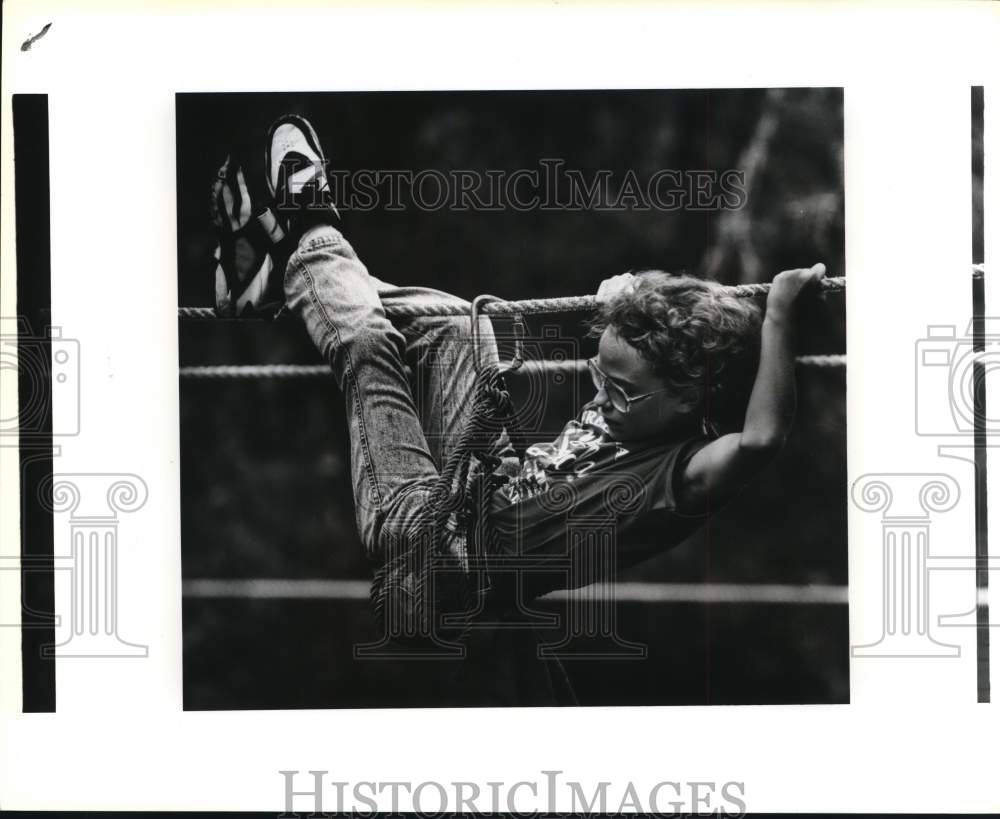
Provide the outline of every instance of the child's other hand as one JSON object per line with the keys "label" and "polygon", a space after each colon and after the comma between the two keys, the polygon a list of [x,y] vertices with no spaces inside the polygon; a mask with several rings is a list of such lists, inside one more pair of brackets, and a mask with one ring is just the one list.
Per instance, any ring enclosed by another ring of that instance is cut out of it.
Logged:
{"label": "child's other hand", "polygon": [[768,294],[766,313],[767,318],[785,319],[791,314],[794,304],[802,291],[808,288],[815,287],[824,276],[826,271],[825,265],[818,263],[809,268],[795,269],[781,272],[773,279],[771,288]]}
{"label": "child's other hand", "polygon": [[598,289],[596,296],[598,303],[607,303],[619,294],[635,287],[636,281],[635,275],[631,273],[625,273],[616,275],[602,281]]}

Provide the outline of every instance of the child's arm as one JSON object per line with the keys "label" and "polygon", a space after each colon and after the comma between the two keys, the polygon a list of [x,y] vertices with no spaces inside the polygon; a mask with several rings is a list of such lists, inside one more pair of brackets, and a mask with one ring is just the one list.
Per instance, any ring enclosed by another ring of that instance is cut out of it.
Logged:
{"label": "child's arm", "polygon": [[706,503],[722,504],[781,450],[795,414],[795,361],[792,316],[795,302],[804,288],[818,282],[825,272],[825,265],[817,264],[811,268],[786,271],[775,277],[769,294],[761,334],[760,360],[742,432],[723,436],[702,448],[691,458],[680,481],[678,503],[684,509],[703,510]]}

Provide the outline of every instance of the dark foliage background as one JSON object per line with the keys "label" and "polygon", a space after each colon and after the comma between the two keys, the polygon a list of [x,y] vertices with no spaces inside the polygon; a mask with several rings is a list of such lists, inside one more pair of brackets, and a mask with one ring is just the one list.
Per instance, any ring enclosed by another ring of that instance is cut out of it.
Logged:
{"label": "dark foliage background", "polygon": [[[618,181],[631,169],[641,181],[660,169],[743,170],[747,175],[747,203],[740,211],[465,211],[344,212],[343,229],[374,275],[397,284],[426,284],[470,298],[484,291],[511,298],[589,293],[607,276],[629,269],[653,267],[711,275],[726,283],[768,280],[780,270],[824,261],[831,276],[844,272],[842,95],[839,89],[780,90],[269,94],[191,94],[177,96],[178,292],[182,305],[210,305],[213,238],[208,216],[209,182],[233,143],[262,147],[267,124],[280,113],[297,112],[311,119],[334,166],[345,169],[537,169],[542,158],[558,158],[587,174],[607,168]],[[322,381],[183,382],[181,386],[182,547],[184,578],[369,578],[354,526],[343,407],[333,385]],[[849,697],[846,605],[652,604],[621,604],[619,633],[651,647],[644,662],[575,661],[567,667],[582,704],[845,702]],[[184,699],[187,708],[271,708],[450,704],[454,700],[408,664],[354,661],[351,646],[376,637],[364,601],[212,599],[190,598],[184,604]],[[845,584],[847,579],[845,406],[843,370],[799,371],[799,414],[784,454],[700,535],[627,574],[629,580],[705,583]],[[180,325],[180,364],[318,362],[316,352],[297,325],[221,322]],[[844,296],[834,295],[807,304],[800,325],[801,352],[843,352],[845,339]],[[542,429],[557,429],[588,393],[572,380],[553,386]],[[532,333],[551,325],[582,355],[594,354],[577,315],[533,320]]]}

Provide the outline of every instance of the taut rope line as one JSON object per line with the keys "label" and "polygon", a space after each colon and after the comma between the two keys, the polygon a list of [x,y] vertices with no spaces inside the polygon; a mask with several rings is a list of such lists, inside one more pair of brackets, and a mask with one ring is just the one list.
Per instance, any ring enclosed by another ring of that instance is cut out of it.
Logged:
{"label": "taut rope line", "polygon": [[[511,301],[497,300],[485,303],[478,309],[481,315],[524,315],[545,313],[580,312],[593,310],[597,305],[596,295],[531,299]],[[428,304],[419,306],[395,305],[386,310],[387,315],[411,317],[468,316],[469,306],[443,301],[436,304]],[[179,307],[177,312],[181,320],[220,320],[212,307]],[[771,283],[726,286],[729,292],[738,297],[751,298],[768,294]],[[822,279],[820,285],[822,294],[842,292],[847,288],[844,276]],[[247,319],[228,319],[245,321]]]}
{"label": "taut rope line", "polygon": [[[179,374],[181,378],[193,380],[298,379],[326,378],[332,376],[332,370],[326,364],[310,365],[282,364],[256,364],[252,365],[205,365],[180,367]],[[584,374],[588,371],[585,358],[564,361],[526,361],[517,371],[523,374],[565,375]],[[799,366],[813,368],[834,369],[846,367],[846,354],[828,355],[805,355],[797,357],[796,361]]]}

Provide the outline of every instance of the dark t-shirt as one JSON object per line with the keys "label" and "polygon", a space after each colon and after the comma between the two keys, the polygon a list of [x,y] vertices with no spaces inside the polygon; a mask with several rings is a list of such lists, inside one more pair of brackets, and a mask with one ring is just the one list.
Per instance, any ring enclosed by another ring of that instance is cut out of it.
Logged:
{"label": "dark t-shirt", "polygon": [[502,555],[524,580],[531,598],[557,588],[573,588],[586,585],[679,544],[705,522],[705,515],[682,515],[676,511],[676,483],[691,456],[709,441],[704,436],[622,443],[611,440],[600,413],[585,407],[578,418],[569,422],[555,441],[528,447],[519,472],[493,494],[489,520],[499,536]]}
{"label": "dark t-shirt", "polygon": [[623,443],[612,441],[599,413],[585,407],[577,419],[569,422],[555,441],[529,447],[520,464],[508,462],[509,481],[493,493],[488,510],[490,523],[500,537],[500,553],[489,554],[489,589],[482,614],[496,626],[470,629],[464,661],[454,667],[455,678],[445,686],[449,705],[576,705],[569,677],[556,656],[541,656],[539,646],[558,642],[564,622],[547,632],[525,627],[521,605],[554,589],[585,586],[679,544],[705,522],[706,515],[680,515],[675,508],[676,483],[691,456],[709,441],[703,437]]}

